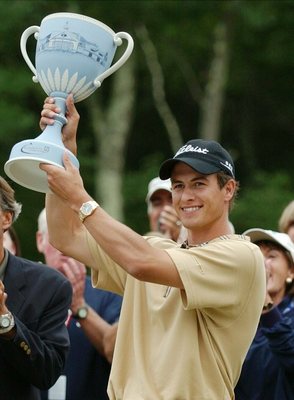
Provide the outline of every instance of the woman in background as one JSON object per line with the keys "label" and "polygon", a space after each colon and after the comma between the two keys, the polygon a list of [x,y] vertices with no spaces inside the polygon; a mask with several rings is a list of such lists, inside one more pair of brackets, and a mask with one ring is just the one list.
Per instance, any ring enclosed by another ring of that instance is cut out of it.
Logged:
{"label": "woman in background", "polygon": [[267,278],[267,291],[263,310],[255,337],[246,356],[238,383],[235,389],[236,400],[294,400],[294,394],[294,280],[294,245],[288,234],[255,228],[244,232],[253,242],[259,246],[263,254]]}

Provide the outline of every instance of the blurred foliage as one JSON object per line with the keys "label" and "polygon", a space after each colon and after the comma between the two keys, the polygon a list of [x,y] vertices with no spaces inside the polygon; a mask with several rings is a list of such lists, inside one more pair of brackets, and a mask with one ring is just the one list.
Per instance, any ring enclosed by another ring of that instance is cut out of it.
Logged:
{"label": "blurred foliage", "polygon": [[[134,37],[135,48],[132,56],[136,59],[137,100],[135,107],[135,119],[126,148],[126,159],[124,191],[126,222],[140,233],[144,233],[148,228],[145,199],[148,181],[157,174],[159,164],[172,153],[165,129],[154,105],[151,88],[151,79],[135,29],[144,23],[157,50],[164,75],[167,101],[180,127],[184,141],[197,136],[200,112],[199,97],[206,84],[212,53],[214,27],[219,19],[230,19],[230,63],[222,121],[220,142],[234,155],[238,179],[241,183],[241,193],[232,214],[232,220],[238,232],[253,226],[277,229],[277,220],[283,208],[293,197],[293,173],[294,161],[291,150],[294,146],[293,121],[293,86],[294,49],[293,32],[294,4],[292,0],[273,1],[269,0],[177,0],[97,1],[75,0],[68,1],[42,0],[31,1],[21,0],[2,0],[0,20],[0,85],[1,89],[0,110],[1,129],[0,134],[0,162],[3,167],[13,145],[22,140],[37,137],[39,130],[39,116],[45,95],[40,86],[31,82],[32,75],[21,55],[19,43],[22,32],[31,25],[40,25],[42,18],[51,13],[64,11],[81,13],[102,21],[116,31],[127,31]],[[35,232],[37,225],[37,217],[44,204],[44,195],[27,190],[12,182],[18,200],[23,203],[23,212],[16,225],[22,244],[23,256],[39,259],[35,246]],[[93,177],[96,169],[92,125],[87,111],[87,99],[77,105],[81,116],[78,155],[85,184],[90,193],[94,193]],[[101,102],[107,103],[112,81],[111,76],[92,96],[98,96]],[[34,61],[35,39],[28,40],[28,53]]]}
{"label": "blurred foliage", "polygon": [[278,221],[283,210],[293,198],[293,182],[288,174],[278,171],[272,174],[264,171],[257,171],[250,182],[245,188],[240,187],[240,192],[231,214],[231,220],[235,228],[236,232],[241,233],[250,228],[257,227],[267,229],[278,230]]}

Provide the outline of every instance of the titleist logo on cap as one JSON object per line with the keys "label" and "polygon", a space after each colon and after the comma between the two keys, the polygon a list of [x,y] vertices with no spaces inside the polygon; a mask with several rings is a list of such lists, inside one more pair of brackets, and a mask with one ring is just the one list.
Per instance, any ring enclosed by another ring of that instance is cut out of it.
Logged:
{"label": "titleist logo on cap", "polygon": [[209,153],[209,150],[206,148],[202,148],[198,146],[195,147],[191,145],[184,145],[179,149],[173,158],[175,158],[180,154],[187,152],[195,152],[205,154]]}
{"label": "titleist logo on cap", "polygon": [[226,168],[230,170],[233,175],[233,166],[227,161],[224,162],[226,163],[220,162],[221,166],[222,165]]}
{"label": "titleist logo on cap", "polygon": [[[207,155],[209,152],[214,157],[218,157],[219,159],[219,155],[213,154],[215,153],[214,151],[210,152],[211,151],[206,147],[194,146],[190,144],[186,144],[179,149],[173,158],[175,159],[176,158],[181,154],[189,152],[193,152],[202,154]],[[233,175],[233,168],[232,164],[228,161],[227,160],[221,161],[219,160],[218,162],[224,167],[230,171]]]}

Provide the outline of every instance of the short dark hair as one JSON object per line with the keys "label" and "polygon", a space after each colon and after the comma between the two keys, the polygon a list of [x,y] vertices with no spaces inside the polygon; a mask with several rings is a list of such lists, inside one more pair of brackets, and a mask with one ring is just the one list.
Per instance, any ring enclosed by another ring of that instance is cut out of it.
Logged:
{"label": "short dark hair", "polygon": [[15,200],[14,195],[14,191],[12,188],[4,178],[0,176],[0,207],[2,211],[10,211],[13,217],[13,223],[17,219],[20,213],[21,213],[22,205]]}
{"label": "short dark hair", "polygon": [[[218,172],[217,173],[217,178],[218,184],[221,190],[224,187],[229,180],[234,179],[233,177],[229,175],[222,171]],[[229,209],[231,211],[233,207],[239,191],[240,186],[238,181],[236,181],[236,188],[233,196],[230,202]]]}

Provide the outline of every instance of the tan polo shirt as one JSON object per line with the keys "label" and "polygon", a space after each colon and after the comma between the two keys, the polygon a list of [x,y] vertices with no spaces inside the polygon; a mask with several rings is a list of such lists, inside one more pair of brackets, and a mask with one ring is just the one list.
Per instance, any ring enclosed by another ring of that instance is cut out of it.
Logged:
{"label": "tan polo shirt", "polygon": [[94,286],[120,293],[124,296],[108,389],[110,400],[223,400],[233,399],[235,385],[240,374],[242,363],[256,331],[265,296],[265,272],[263,258],[259,248],[244,237],[237,235],[231,235],[213,240],[202,246],[183,249],[170,240],[152,237],[146,238],[151,245],[166,250],[177,268],[183,282],[185,290],[139,281],[129,275],[103,252],[88,233],[89,248],[96,262],[92,269],[92,281]]}

